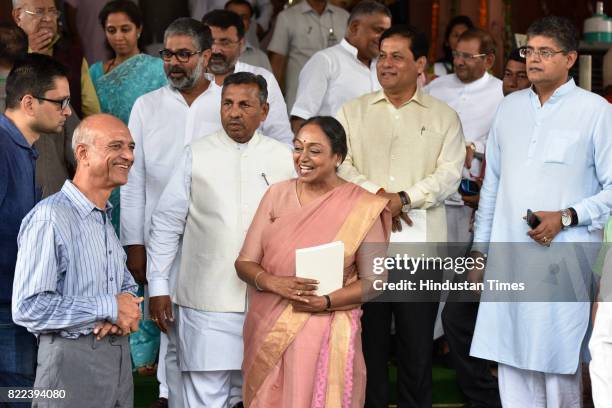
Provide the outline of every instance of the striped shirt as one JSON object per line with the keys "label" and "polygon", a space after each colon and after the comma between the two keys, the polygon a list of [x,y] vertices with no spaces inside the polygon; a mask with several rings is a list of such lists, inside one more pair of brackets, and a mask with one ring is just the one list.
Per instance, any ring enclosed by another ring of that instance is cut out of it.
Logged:
{"label": "striped shirt", "polygon": [[136,293],[137,286],[126,266],[126,255],[113,229],[110,219],[112,207],[108,202],[104,210],[97,208],[69,179],[59,192],[40,202],[23,220],[18,238],[19,248],[13,288],[12,313],[14,322],[25,327],[34,334],[57,332],[63,337],[74,338],[91,333],[96,322],[107,321],[116,322],[118,311],[116,295],[123,292]]}

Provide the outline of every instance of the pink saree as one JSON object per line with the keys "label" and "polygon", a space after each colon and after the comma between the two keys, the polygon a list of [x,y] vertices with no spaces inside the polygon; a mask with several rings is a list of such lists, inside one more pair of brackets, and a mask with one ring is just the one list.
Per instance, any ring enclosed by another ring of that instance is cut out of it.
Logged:
{"label": "pink saree", "polygon": [[[289,302],[275,294],[257,291],[249,287],[249,308],[244,326],[243,397],[246,408],[271,408],[280,407],[303,408],[350,408],[363,406],[365,395],[365,366],[361,349],[360,306],[353,309],[319,314],[295,312]],[[387,200],[372,194],[352,183],[344,184],[302,207],[296,193],[296,179],[272,185],[262,200],[246,238],[240,255],[259,264],[269,273],[279,276],[295,276],[295,250],[340,240],[345,243],[344,284],[348,285],[358,279],[357,260],[361,258],[361,243],[366,242],[388,242],[390,230],[390,212],[386,210]]]}

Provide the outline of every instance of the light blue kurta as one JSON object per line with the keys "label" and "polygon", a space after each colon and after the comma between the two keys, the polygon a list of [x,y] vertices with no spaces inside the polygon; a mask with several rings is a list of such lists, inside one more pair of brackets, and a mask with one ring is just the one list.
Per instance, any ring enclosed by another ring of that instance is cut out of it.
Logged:
{"label": "light blue kurta", "polygon": [[[486,247],[486,243],[524,243],[520,249],[514,246],[515,254],[509,254],[509,245],[502,249],[498,244],[491,244],[485,280],[495,278],[498,270],[492,266],[500,258],[517,271],[529,271],[531,260],[548,256],[559,242],[600,242],[612,205],[612,108],[603,98],[581,89],[571,79],[557,90],[542,107],[533,89],[515,92],[504,99],[500,105],[489,135],[486,154],[487,167],[475,224],[475,248]],[[576,372],[589,323],[590,304],[586,302],[547,303],[541,302],[501,303],[487,302],[480,305],[471,351],[471,355],[520,368],[549,373],[572,374]],[[528,209],[535,211],[556,211],[573,206],[578,215],[580,225],[562,231],[555,237],[551,248],[542,247],[526,235],[529,228],[522,218]],[[542,285],[547,277],[537,277]],[[535,254],[526,258],[525,250]]]}

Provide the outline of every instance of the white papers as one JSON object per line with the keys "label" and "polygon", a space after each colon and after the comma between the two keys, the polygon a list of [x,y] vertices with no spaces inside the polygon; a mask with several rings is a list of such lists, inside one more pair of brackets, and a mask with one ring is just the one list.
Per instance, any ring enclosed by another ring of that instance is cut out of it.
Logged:
{"label": "white papers", "polygon": [[426,210],[418,209],[412,209],[407,213],[413,223],[412,227],[408,225],[401,219],[402,230],[398,232],[392,232],[390,239],[390,242],[427,242],[427,219]]}
{"label": "white papers", "polygon": [[316,292],[318,296],[328,294],[338,289],[342,288],[343,282],[344,256],[344,243],[341,241],[336,241],[331,243],[318,246],[300,249],[296,249],[296,276],[303,278],[314,279],[319,281],[318,288]]}

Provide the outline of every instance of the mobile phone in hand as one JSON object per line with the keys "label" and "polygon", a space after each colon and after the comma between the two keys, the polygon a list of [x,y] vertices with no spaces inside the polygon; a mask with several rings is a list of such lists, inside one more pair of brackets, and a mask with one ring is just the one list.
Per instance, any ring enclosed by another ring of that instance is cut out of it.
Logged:
{"label": "mobile phone in hand", "polygon": [[540,225],[541,221],[538,216],[533,213],[532,210],[528,209],[527,212],[526,217],[526,221],[529,226],[533,229],[537,228]]}

